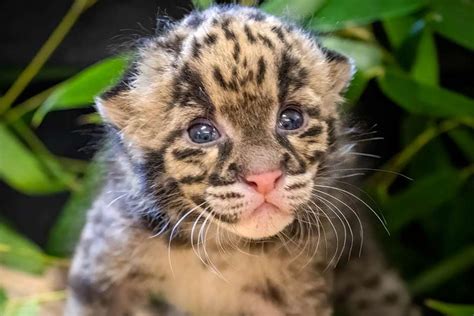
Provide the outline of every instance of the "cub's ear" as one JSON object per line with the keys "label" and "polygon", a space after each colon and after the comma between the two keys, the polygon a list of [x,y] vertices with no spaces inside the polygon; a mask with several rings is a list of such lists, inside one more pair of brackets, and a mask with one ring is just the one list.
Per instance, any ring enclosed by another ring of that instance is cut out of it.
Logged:
{"label": "cub's ear", "polygon": [[332,83],[332,89],[335,93],[340,94],[344,93],[348,87],[353,76],[355,72],[355,66],[353,60],[343,55],[331,50],[324,50],[330,69],[330,75]]}
{"label": "cub's ear", "polygon": [[133,66],[128,70],[127,70],[119,82],[103,94],[96,98],[95,102],[95,106],[104,121],[120,129],[124,128],[127,122],[134,113],[134,109],[128,100],[129,99],[128,95],[130,91],[136,76],[136,72]]}

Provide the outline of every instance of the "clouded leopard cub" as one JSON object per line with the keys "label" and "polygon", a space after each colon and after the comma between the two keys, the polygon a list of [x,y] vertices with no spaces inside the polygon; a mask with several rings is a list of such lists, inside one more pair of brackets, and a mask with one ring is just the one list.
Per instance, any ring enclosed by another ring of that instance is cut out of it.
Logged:
{"label": "clouded leopard cub", "polygon": [[139,45],[132,65],[120,84],[102,96],[96,103],[101,114],[110,127],[110,144],[106,183],[90,211],[70,272],[70,292],[65,315],[134,315],[149,302],[151,294],[168,304],[158,314],[222,315],[332,315],[334,309],[347,309],[350,315],[408,315],[410,307],[408,294],[396,274],[386,266],[369,235],[363,213],[370,213],[372,209],[354,194],[358,191],[344,178],[354,171],[354,146],[340,116],[341,93],[351,80],[352,66],[346,58],[321,47],[312,35],[289,23],[251,8],[217,6],[202,12],[195,12]]}

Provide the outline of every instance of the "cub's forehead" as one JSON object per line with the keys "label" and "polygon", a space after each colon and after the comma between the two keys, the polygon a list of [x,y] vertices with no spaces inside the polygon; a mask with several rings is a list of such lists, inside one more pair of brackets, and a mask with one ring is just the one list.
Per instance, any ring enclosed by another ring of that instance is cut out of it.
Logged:
{"label": "cub's forehead", "polygon": [[[316,93],[323,92],[328,70],[325,61],[324,54],[312,37],[298,27],[253,8],[237,7],[215,7],[202,12],[195,12],[176,24],[166,33],[158,38],[144,51],[143,60],[147,60],[145,67],[149,68],[150,64],[154,65],[153,70],[159,70],[173,78],[173,83],[176,87],[174,93],[176,102],[198,103],[212,105],[216,108],[228,107],[232,108],[237,106],[239,111],[246,106],[255,108],[255,103],[282,103],[291,98],[299,90],[306,87]],[[189,98],[191,94],[198,94],[195,98]],[[164,80],[153,73],[154,78]],[[230,109],[223,109],[226,113]]]}

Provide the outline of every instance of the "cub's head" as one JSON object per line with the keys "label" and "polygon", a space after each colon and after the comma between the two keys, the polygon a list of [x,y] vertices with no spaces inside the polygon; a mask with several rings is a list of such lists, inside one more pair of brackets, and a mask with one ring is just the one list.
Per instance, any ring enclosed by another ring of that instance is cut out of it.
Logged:
{"label": "cub's head", "polygon": [[158,213],[166,213],[173,225],[180,221],[207,220],[240,236],[250,239],[260,239],[276,235],[300,220],[315,221],[309,210],[315,213],[316,206],[312,198],[316,178],[326,161],[333,159],[338,133],[338,104],[341,100],[340,94],[350,80],[352,67],[346,58],[322,49],[311,35],[294,26],[252,8],[232,7],[214,7],[203,12],[192,14],[180,22],[170,25],[165,32],[142,42],[129,72],[118,86],[102,96],[98,103],[100,111],[106,121],[115,127],[136,174],[143,178],[143,190],[155,199]]}

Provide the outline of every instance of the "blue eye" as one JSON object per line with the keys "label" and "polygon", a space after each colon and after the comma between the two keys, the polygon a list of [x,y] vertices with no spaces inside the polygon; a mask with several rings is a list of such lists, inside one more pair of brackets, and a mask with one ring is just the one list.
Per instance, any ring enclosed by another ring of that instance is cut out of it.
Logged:
{"label": "blue eye", "polygon": [[302,113],[298,110],[293,108],[288,108],[280,112],[278,120],[278,128],[282,130],[294,130],[298,129],[303,126],[304,121],[304,117]]}
{"label": "blue eye", "polygon": [[217,140],[220,136],[218,130],[210,123],[206,123],[200,122],[194,124],[190,126],[188,130],[188,134],[191,140],[195,143],[202,144],[211,142]]}

